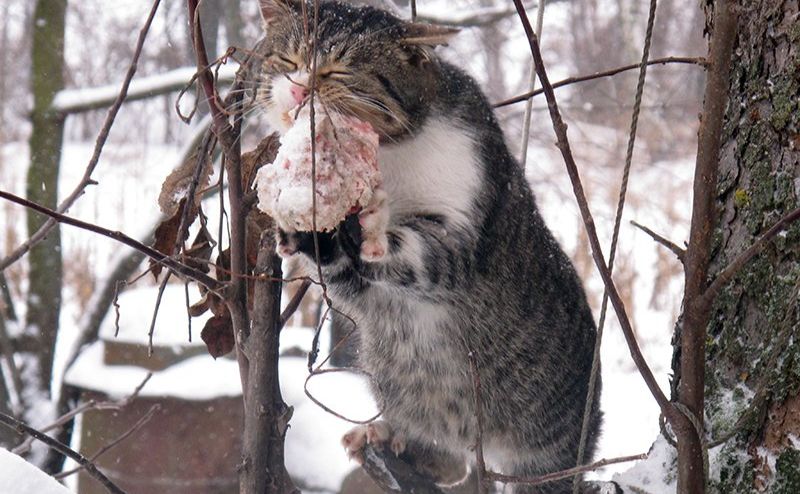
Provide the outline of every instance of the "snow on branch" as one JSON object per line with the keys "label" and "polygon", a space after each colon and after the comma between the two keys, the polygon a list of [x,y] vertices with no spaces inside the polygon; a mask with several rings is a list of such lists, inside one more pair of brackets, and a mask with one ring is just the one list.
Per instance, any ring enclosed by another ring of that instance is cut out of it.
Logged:
{"label": "snow on branch", "polygon": [[[56,94],[52,106],[53,111],[67,114],[83,112],[103,108],[109,106],[114,102],[119,93],[119,84],[111,84],[92,88],[65,89]],[[179,90],[189,85],[197,71],[196,67],[183,67],[157,75],[138,78],[132,81],[125,101],[141,100]],[[229,83],[233,81],[238,66],[230,65],[221,65],[218,75],[219,82]]]}

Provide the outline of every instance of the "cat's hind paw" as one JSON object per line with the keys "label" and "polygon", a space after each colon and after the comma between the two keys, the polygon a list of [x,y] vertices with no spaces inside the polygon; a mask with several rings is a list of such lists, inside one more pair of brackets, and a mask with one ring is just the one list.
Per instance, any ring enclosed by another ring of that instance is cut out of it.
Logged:
{"label": "cat's hind paw", "polygon": [[376,421],[369,424],[356,426],[344,435],[341,442],[347,453],[349,458],[354,460],[360,464],[364,462],[363,453],[363,448],[368,444],[377,448],[383,449],[388,447],[395,455],[401,454],[406,449],[406,441],[402,434],[394,433],[388,423],[384,421]]}

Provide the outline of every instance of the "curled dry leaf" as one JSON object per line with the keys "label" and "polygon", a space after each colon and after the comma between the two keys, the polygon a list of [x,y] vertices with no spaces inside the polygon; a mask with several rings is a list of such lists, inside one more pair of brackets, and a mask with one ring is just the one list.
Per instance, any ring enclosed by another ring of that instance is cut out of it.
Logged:
{"label": "curled dry leaf", "polygon": [[[180,201],[178,207],[171,216],[161,222],[158,226],[155,232],[155,239],[153,248],[164,254],[169,256],[173,254],[176,245],[185,241],[188,237],[188,229],[184,234],[184,238],[178,239],[178,234],[184,209],[186,204],[186,199]],[[162,268],[161,264],[154,262],[151,258],[150,263],[150,270],[157,280]],[[193,207],[188,219],[190,224],[193,221],[197,214],[197,208]]]}
{"label": "curled dry leaf", "polygon": [[[185,200],[193,180],[198,162],[197,152],[195,152],[179,166],[168,175],[163,183],[158,202],[161,211],[167,215],[172,216],[180,206],[181,202]],[[211,160],[209,156],[205,156],[195,193],[193,200],[193,206],[197,207],[200,203],[202,190],[208,186],[213,169]]]}
{"label": "curled dry leaf", "polygon": [[219,316],[214,316],[207,321],[201,333],[201,338],[206,345],[209,353],[212,357],[217,358],[225,355],[233,350],[235,343],[232,322],[229,314]]}
{"label": "curled dry leaf", "polygon": [[253,184],[256,173],[262,166],[273,162],[277,154],[280,145],[279,138],[277,133],[273,133],[262,140],[255,149],[242,155],[242,181],[244,190],[253,190]]}

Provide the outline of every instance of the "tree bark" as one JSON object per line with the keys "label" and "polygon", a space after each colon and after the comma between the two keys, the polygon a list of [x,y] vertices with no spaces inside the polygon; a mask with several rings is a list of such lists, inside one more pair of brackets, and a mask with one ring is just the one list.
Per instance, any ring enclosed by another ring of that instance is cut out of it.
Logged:
{"label": "tree bark", "polygon": [[[64,56],[64,29],[67,0],[37,0],[34,13],[31,78],[34,106],[31,114],[32,130],[29,142],[30,154],[26,193],[28,199],[52,209],[57,208],[57,191],[64,123],[63,115],[51,110],[51,103],[56,93],[63,88]],[[31,249],[29,256],[29,287],[27,299],[27,315],[26,332],[38,338],[39,349],[36,355],[38,387],[48,397],[61,302],[62,268],[60,228],[56,226],[46,239]],[[29,234],[33,234],[48,218],[28,209],[27,214],[27,226]]]}
{"label": "tree bark", "polygon": [[[719,478],[712,479],[710,489],[715,492],[763,492],[786,493],[800,491],[800,409],[800,352],[798,294],[800,290],[800,224],[795,223],[746,265],[719,295],[710,313],[705,357],[707,378],[705,384],[707,428],[714,439],[736,430],[717,455],[720,471]],[[797,0],[738,0],[738,34],[734,51],[728,109],[721,146],[716,194],[717,219],[711,247],[710,274],[712,278],[783,215],[798,206],[800,193],[800,28]]]}

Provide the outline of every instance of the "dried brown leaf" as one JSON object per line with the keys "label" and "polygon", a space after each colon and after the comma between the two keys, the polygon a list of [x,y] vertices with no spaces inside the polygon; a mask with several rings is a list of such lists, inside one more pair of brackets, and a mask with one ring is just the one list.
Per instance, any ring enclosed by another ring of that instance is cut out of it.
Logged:
{"label": "dried brown leaf", "polygon": [[214,316],[207,321],[201,333],[201,338],[207,346],[209,354],[216,359],[229,353],[233,350],[235,343],[232,322],[229,314],[221,316]]}
{"label": "dried brown leaf", "polygon": [[[198,164],[198,153],[195,152],[179,166],[172,171],[163,182],[161,191],[158,199],[158,203],[161,211],[168,215],[173,215],[175,211],[179,208],[181,201],[185,200],[194,177],[196,168]],[[202,164],[203,168],[200,175],[193,202],[194,207],[199,205],[201,197],[201,191],[208,186],[211,175],[213,171],[212,161],[209,156],[206,156]]]}
{"label": "dried brown leaf", "polygon": [[207,291],[200,300],[191,306],[190,306],[188,310],[188,314],[192,317],[198,317],[208,311],[210,307],[210,301],[211,295]]}
{"label": "dried brown leaf", "polygon": [[273,162],[277,154],[280,145],[278,135],[279,134],[275,133],[264,138],[255,149],[242,155],[242,182],[244,190],[251,190],[256,173],[260,167]]}
{"label": "dried brown leaf", "polygon": [[[165,255],[169,256],[173,254],[175,250],[175,246],[185,241],[188,237],[188,231],[184,233],[184,237],[178,240],[178,232],[186,201],[182,199],[177,208],[171,216],[160,223],[155,232],[155,239],[153,248]],[[157,280],[161,271],[162,265],[150,259],[150,270]],[[189,217],[190,223],[193,221],[198,209],[194,208]]]}

